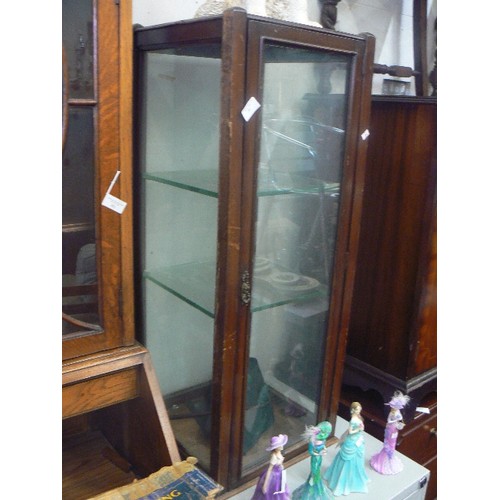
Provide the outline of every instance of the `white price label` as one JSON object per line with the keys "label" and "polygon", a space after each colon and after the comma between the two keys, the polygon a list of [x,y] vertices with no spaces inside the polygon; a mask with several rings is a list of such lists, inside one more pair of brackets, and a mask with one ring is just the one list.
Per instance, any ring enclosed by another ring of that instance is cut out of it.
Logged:
{"label": "white price label", "polygon": [[121,172],[118,170],[115,175],[109,186],[105,195],[101,203],[104,206],[120,214],[122,214],[127,205],[126,202],[110,194],[111,191],[119,176]]}
{"label": "white price label", "polygon": [[418,407],[417,406],[416,411],[421,413],[430,414],[430,409],[425,407]]}
{"label": "white price label", "polygon": [[247,102],[243,109],[241,113],[247,123],[254,114],[261,106],[261,104],[253,97],[251,97]]}
{"label": "white price label", "polygon": [[127,203],[120,199],[108,193],[107,193],[102,201],[102,205],[120,214],[122,214],[124,210],[126,207]]}

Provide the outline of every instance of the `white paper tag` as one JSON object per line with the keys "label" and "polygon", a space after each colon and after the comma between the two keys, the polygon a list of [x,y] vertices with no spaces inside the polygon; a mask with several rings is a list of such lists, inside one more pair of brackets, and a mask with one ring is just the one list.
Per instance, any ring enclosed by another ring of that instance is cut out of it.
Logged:
{"label": "white paper tag", "polygon": [[355,444],[356,444],[357,447],[361,446],[363,443],[363,437],[361,434],[357,440]]}
{"label": "white paper tag", "polygon": [[430,414],[430,409],[425,407],[418,407],[417,406],[416,411],[421,413]]}
{"label": "white paper tag", "polygon": [[119,176],[121,172],[118,170],[110,184],[104,197],[101,204],[106,207],[120,214],[122,214],[127,205],[126,202],[110,194],[111,191]]}
{"label": "white paper tag", "polygon": [[261,104],[253,97],[251,97],[247,102],[243,109],[241,113],[244,119],[248,122],[253,115],[261,106]]}
{"label": "white paper tag", "polygon": [[120,214],[122,214],[124,210],[126,207],[127,203],[120,199],[108,193],[107,193],[102,201],[102,205]]}
{"label": "white paper tag", "polygon": [[361,134],[361,138],[364,140],[366,140],[370,134],[369,130],[367,129]]}

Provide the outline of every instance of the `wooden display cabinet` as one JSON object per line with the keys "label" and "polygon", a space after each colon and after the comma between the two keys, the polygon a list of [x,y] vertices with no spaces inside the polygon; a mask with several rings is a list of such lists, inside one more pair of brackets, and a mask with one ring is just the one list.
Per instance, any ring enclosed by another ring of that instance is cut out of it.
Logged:
{"label": "wooden display cabinet", "polygon": [[[364,202],[344,375],[340,412],[346,419],[352,397],[362,401],[369,422],[368,431],[382,440],[388,408],[384,406],[397,388],[411,397],[410,404],[404,411],[406,426],[401,434],[397,449],[432,471],[426,499],[436,498],[437,417],[437,260],[436,199],[437,144],[436,99],[429,97],[409,97],[373,96]],[[417,406],[430,408],[430,415],[415,413]]]}
{"label": "wooden display cabinet", "polygon": [[436,320],[437,270],[436,195],[436,163],[437,145],[436,98],[405,97],[399,98],[379,96],[373,98],[366,183],[357,267],[349,332],[344,380],[345,384],[378,391],[385,402],[389,400],[394,390],[398,389],[411,396],[410,411],[411,415],[421,399],[436,390],[437,364]]}
{"label": "wooden display cabinet", "polygon": [[[63,0],[63,71],[62,90],[63,102],[62,199],[62,318],[62,367],[63,499],[85,499],[149,474],[180,459],[149,352],[135,340],[132,235],[132,143],[131,139],[132,91],[132,37],[131,4],[130,0]],[[108,193],[127,204],[123,213],[100,204]]]}
{"label": "wooden display cabinet", "polygon": [[[132,267],[132,206],[131,87],[132,70],[131,19],[127,12],[131,8],[128,1],[118,4],[111,0],[63,0],[63,56],[65,80],[63,84],[63,106],[66,118],[63,122],[62,188],[63,308],[63,360],[134,343],[134,308]],[[121,214],[100,204],[118,171],[121,173],[110,193],[129,204]]]}
{"label": "wooden display cabinet", "polygon": [[136,76],[136,171],[138,314],[142,341],[151,353],[181,453],[196,456],[205,470],[229,491],[253,480],[269,460],[265,448],[272,434],[287,433],[287,463],[305,454],[304,426],[336,418],[355,270],[364,178],[374,41],[372,35],[352,35],[247,14],[243,9],[228,9],[223,15],[148,27],[137,27],[135,32]]}

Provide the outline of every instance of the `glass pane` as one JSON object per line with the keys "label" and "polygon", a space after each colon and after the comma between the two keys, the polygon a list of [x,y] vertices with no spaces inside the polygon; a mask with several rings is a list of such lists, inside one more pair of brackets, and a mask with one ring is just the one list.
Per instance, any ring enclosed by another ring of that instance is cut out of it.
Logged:
{"label": "glass pane", "polygon": [[141,151],[143,203],[141,208],[144,231],[142,237],[143,297],[145,344],[150,350],[170,415],[175,435],[183,448],[199,459],[202,466],[210,468],[211,385],[212,381],[218,197],[220,72],[219,45],[203,45],[181,50],[169,49],[145,54],[145,67],[142,91]]}
{"label": "glass pane", "polygon": [[247,469],[267,459],[266,446],[271,436],[284,433],[289,435],[288,447],[300,440],[305,425],[317,423],[323,359],[337,228],[337,213],[341,191],[347,100],[346,90],[350,60],[348,56],[268,44],[265,48],[263,108],[258,180],[256,233],[253,275],[249,366],[246,397],[243,468]]}
{"label": "glass pane", "polygon": [[100,330],[97,294],[97,287],[94,202],[94,141],[93,108],[81,107],[70,107],[67,136],[62,155],[62,256],[63,312],[71,317],[63,322],[63,334],[86,330]]}
{"label": "glass pane", "polygon": [[94,97],[93,83],[94,63],[93,4],[93,0],[63,0],[62,5],[62,40],[68,66],[69,92],[69,98],[85,98],[90,99]]}

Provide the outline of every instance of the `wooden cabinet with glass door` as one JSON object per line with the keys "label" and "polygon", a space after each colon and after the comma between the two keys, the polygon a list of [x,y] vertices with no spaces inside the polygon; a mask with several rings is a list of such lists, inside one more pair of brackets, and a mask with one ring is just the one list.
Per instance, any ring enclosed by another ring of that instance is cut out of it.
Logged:
{"label": "wooden cabinet with glass door", "polygon": [[[63,498],[68,499],[88,498],[154,472],[180,459],[149,353],[146,348],[136,342],[134,322],[132,231],[132,148],[131,144],[132,86],[132,37],[131,4],[130,0],[62,0],[63,78],[62,221],[62,338]],[[107,194],[110,203],[102,204]]]}
{"label": "wooden cabinet with glass door", "polygon": [[[63,85],[64,106],[67,111],[63,133],[62,188],[63,304],[63,360],[134,343],[132,275],[132,260],[131,159],[130,121],[131,111],[131,24],[127,25],[128,16],[121,16],[129,7],[129,1],[118,5],[113,1],[63,0],[63,62],[65,66]],[[116,175],[120,175],[109,194],[129,204],[122,214],[100,204]]]}
{"label": "wooden cabinet with glass door", "polygon": [[353,281],[363,185],[374,40],[371,35],[356,36],[249,15],[241,9],[230,9],[220,16],[142,28],[135,30],[136,84],[137,239],[137,286],[141,339],[151,353],[181,452],[197,456],[202,467],[229,490],[255,478],[267,461],[266,446],[271,435],[288,433],[287,455],[294,458],[306,451],[301,436],[305,425],[336,417]]}

